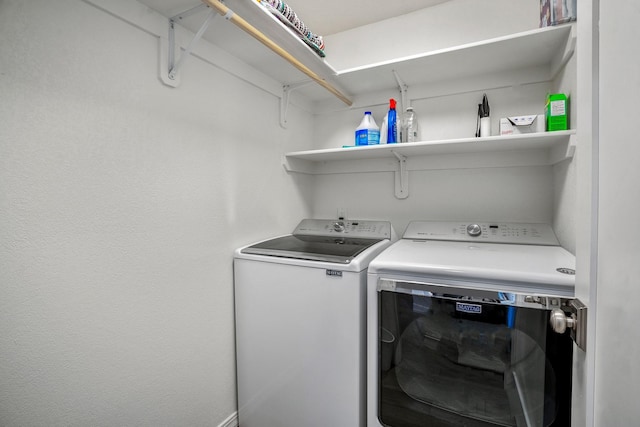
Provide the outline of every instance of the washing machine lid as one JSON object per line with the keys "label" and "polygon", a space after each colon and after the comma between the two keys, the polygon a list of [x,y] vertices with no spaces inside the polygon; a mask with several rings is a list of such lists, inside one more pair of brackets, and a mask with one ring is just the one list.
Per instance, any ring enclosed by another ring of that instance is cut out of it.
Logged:
{"label": "washing machine lid", "polygon": [[559,246],[546,246],[488,243],[418,240],[403,239],[393,244],[372,261],[369,266],[369,273],[390,276],[410,277],[414,280],[430,280],[459,281],[475,286],[499,287],[507,289],[526,287],[544,293],[573,296],[575,283],[575,256]]}
{"label": "washing machine lid", "polygon": [[260,242],[244,248],[240,252],[244,254],[249,254],[334,263],[349,264],[360,254],[383,240],[389,241],[392,236],[392,228],[390,223],[386,221],[314,219],[303,219],[297,226],[292,234]]}
{"label": "washing machine lid", "polygon": [[339,236],[319,236],[297,235],[288,235],[257,243],[242,249],[241,253],[317,261],[345,264],[349,263],[361,253],[384,239],[373,239],[347,238]]}

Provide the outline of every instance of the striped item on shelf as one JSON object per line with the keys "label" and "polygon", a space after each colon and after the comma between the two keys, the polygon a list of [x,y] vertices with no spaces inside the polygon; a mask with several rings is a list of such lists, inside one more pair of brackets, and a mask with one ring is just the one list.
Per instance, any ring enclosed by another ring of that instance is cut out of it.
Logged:
{"label": "striped item on shelf", "polygon": [[308,45],[321,57],[325,57],[324,48],[324,42],[322,37],[310,31],[301,19],[297,15],[293,9],[282,0],[256,0],[261,4],[282,22],[297,32],[302,40]]}

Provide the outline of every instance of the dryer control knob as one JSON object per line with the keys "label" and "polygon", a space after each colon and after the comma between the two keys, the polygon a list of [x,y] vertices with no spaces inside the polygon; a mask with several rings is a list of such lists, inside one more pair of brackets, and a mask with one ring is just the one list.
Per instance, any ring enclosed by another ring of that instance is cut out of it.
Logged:
{"label": "dryer control knob", "polygon": [[482,232],[481,227],[477,224],[471,224],[467,226],[467,232],[470,236],[475,237],[480,236]]}
{"label": "dryer control knob", "polygon": [[340,221],[338,221],[334,223],[334,230],[337,232],[344,232],[345,228],[344,222]]}

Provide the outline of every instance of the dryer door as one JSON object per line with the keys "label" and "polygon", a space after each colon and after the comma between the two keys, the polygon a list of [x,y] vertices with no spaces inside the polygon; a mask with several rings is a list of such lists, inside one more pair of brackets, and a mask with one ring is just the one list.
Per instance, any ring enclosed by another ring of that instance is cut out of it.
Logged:
{"label": "dryer door", "polygon": [[381,280],[378,286],[379,330],[378,414],[382,425],[397,427],[415,427],[427,425],[450,426],[570,426],[572,362],[573,345],[569,331],[559,334],[552,331],[549,325],[550,310],[561,307],[564,300],[554,297],[531,296],[478,289],[471,289],[435,284],[389,281]]}

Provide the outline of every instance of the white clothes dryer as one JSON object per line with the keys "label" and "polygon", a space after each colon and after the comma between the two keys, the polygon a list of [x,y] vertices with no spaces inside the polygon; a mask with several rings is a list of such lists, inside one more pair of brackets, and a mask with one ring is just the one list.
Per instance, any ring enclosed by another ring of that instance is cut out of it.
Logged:
{"label": "white clothes dryer", "polygon": [[550,226],[542,224],[469,223],[416,221],[409,224],[404,236],[371,262],[368,272],[368,427],[466,426],[475,427],[504,426],[570,426],[573,336],[580,335],[580,330],[563,329],[560,321],[556,332],[552,331],[550,320],[553,314],[565,319],[565,312],[574,312],[581,325],[587,312],[573,299],[575,257],[560,246]]}
{"label": "white clothes dryer", "polygon": [[238,249],[234,257],[238,407],[239,425],[243,427],[364,427],[366,420],[366,272],[369,262],[392,242],[393,231],[390,223],[381,221],[345,221],[306,219],[300,223],[292,234],[271,239]]}

